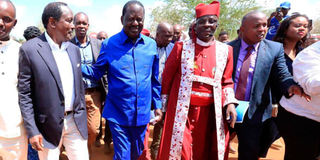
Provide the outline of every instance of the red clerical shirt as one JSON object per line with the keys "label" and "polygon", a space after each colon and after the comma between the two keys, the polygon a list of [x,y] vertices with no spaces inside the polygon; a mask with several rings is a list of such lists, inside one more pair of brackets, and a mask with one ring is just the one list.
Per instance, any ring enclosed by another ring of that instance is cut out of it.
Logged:
{"label": "red clerical shirt", "polygon": [[[215,44],[208,46],[201,46],[197,44],[195,44],[195,54],[194,71],[194,75],[202,76],[203,77],[214,78],[216,62],[216,53],[215,55],[216,50],[216,46]],[[215,101],[214,100],[212,95],[213,93],[213,86],[206,84],[198,82],[193,82],[193,86],[192,88],[193,94],[191,94],[191,100],[190,105],[207,106]]]}

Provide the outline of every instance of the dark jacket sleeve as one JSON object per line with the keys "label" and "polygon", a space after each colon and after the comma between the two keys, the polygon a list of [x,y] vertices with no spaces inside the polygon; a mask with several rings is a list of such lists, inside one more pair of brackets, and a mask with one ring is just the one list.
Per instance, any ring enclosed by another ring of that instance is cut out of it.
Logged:
{"label": "dark jacket sleeve", "polygon": [[23,48],[21,46],[19,53],[19,68],[18,83],[19,99],[19,103],[22,115],[24,121],[24,125],[26,129],[29,138],[30,138],[36,135],[39,135],[40,133],[37,127],[35,122],[33,105],[32,100],[32,93],[31,88],[33,84],[33,80],[32,69],[28,56],[25,52]]}
{"label": "dark jacket sleeve", "polygon": [[276,78],[280,84],[280,89],[283,94],[287,97],[289,96],[288,91],[291,85],[295,84],[295,83],[292,76],[289,71],[287,66],[286,63],[284,55],[284,50],[282,46],[282,44],[279,48],[279,50],[275,58],[272,70],[272,76]]}

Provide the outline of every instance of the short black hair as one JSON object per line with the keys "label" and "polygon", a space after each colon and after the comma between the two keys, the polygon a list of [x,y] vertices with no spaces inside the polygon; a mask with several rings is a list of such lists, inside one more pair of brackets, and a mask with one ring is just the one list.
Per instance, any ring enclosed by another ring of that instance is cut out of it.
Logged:
{"label": "short black hair", "polygon": [[31,39],[39,36],[40,34],[41,36],[41,33],[40,29],[34,26],[29,26],[25,31],[24,29],[24,33],[23,35],[27,41]]}
{"label": "short black hair", "polygon": [[241,22],[241,26],[246,22],[249,17],[252,17],[257,15],[258,14],[263,14],[264,16],[266,15],[262,12],[258,10],[253,10],[255,11],[252,11],[248,13],[243,17]]}
{"label": "short black hair", "polygon": [[43,12],[42,15],[42,22],[44,26],[45,29],[47,29],[47,25],[49,21],[50,16],[51,17],[58,21],[61,17],[62,13],[61,8],[61,6],[69,6],[66,3],[62,2],[53,2],[51,3],[50,3],[45,7]]}
{"label": "short black hair", "polygon": [[144,14],[145,12],[145,10],[143,5],[140,1],[132,0],[130,1],[128,1],[124,6],[122,12],[122,16],[124,16],[126,14],[127,10],[130,5],[136,4],[142,7],[143,9]]}
{"label": "short black hair", "polygon": [[82,14],[86,16],[89,23],[89,18],[87,14],[84,12],[79,12],[74,15],[74,20],[73,18],[74,25],[76,23],[76,19],[78,15]]}
{"label": "short black hair", "polygon": [[228,32],[226,31],[222,31],[219,33],[219,37],[223,35],[228,35]]}

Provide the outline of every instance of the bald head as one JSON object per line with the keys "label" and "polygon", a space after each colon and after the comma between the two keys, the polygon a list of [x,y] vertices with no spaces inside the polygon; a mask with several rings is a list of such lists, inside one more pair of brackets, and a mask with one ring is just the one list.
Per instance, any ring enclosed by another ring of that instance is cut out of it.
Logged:
{"label": "bald head", "polygon": [[175,30],[181,30],[182,28],[182,26],[178,24],[176,24],[173,26]]}
{"label": "bald head", "polygon": [[157,29],[157,33],[169,31],[172,31],[173,33],[173,26],[170,24],[166,22],[161,22],[163,23],[158,24]]}
{"label": "bald head", "polygon": [[79,18],[83,18],[87,20],[88,24],[89,23],[89,19],[87,14],[83,12],[79,12],[75,14],[74,19],[74,23],[76,23],[76,22]]}
{"label": "bald head", "polygon": [[97,35],[97,39],[102,40],[102,41],[107,38],[108,38],[108,36],[106,32],[102,31],[100,31]]}
{"label": "bald head", "polygon": [[7,8],[11,8],[14,14],[14,18],[16,18],[16,9],[13,3],[9,0],[0,0],[0,4],[1,8],[6,7]]}
{"label": "bald head", "polygon": [[172,25],[168,23],[164,22],[163,22],[159,24],[158,25],[156,34],[156,38],[157,46],[160,47],[165,47],[172,41],[174,30]]}
{"label": "bald head", "polygon": [[254,11],[250,12],[243,17],[242,22],[240,29],[240,30],[242,37],[242,38],[247,44],[252,45],[253,45],[259,42],[264,39],[264,37],[267,31],[267,19],[265,14],[259,11]]}
{"label": "bald head", "polygon": [[175,41],[179,41],[179,40],[181,36],[183,27],[181,25],[177,24],[173,26],[174,33],[172,41],[173,39],[174,43]]}
{"label": "bald head", "polygon": [[264,18],[266,18],[266,16],[263,12],[259,11],[252,11],[248,13],[242,18],[241,26],[245,24],[245,23],[252,22],[252,20]]}
{"label": "bald head", "polygon": [[95,32],[91,32],[89,35],[90,38],[93,38],[97,39],[97,33]]}

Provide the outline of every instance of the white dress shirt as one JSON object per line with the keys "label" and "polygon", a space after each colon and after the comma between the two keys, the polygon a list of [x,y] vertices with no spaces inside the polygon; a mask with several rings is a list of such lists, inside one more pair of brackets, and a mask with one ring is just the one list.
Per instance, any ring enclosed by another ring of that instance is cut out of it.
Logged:
{"label": "white dress shirt", "polygon": [[45,31],[45,36],[48,42],[53,54],[56,63],[58,68],[61,81],[62,85],[65,103],[65,111],[72,111],[75,97],[74,88],[74,79],[71,61],[70,62],[69,56],[66,50],[69,44],[69,42],[63,42],[60,49],[59,45],[54,42],[49,35]]}
{"label": "white dress shirt", "polygon": [[4,46],[0,48],[0,89],[1,87],[0,96],[0,137],[11,138],[17,137],[21,136],[23,124],[21,113],[18,101],[18,91],[17,87],[19,66],[19,49],[21,45],[17,42],[13,40],[9,40]]}
{"label": "white dress shirt", "polygon": [[294,96],[288,99],[283,96],[280,103],[286,110],[297,115],[301,116],[320,122],[320,42],[317,42],[300,52],[297,56],[293,63],[293,72],[294,80],[299,83],[299,85],[303,88],[305,92],[311,96],[312,100],[308,102],[303,98],[299,96],[294,95]]}
{"label": "white dress shirt", "polygon": [[166,47],[161,47],[163,48],[157,47],[157,52],[159,55],[159,80],[161,83],[162,79],[162,75],[165,65],[165,63],[167,59],[170,54],[172,49],[173,49],[174,44],[173,43],[169,43]]}

